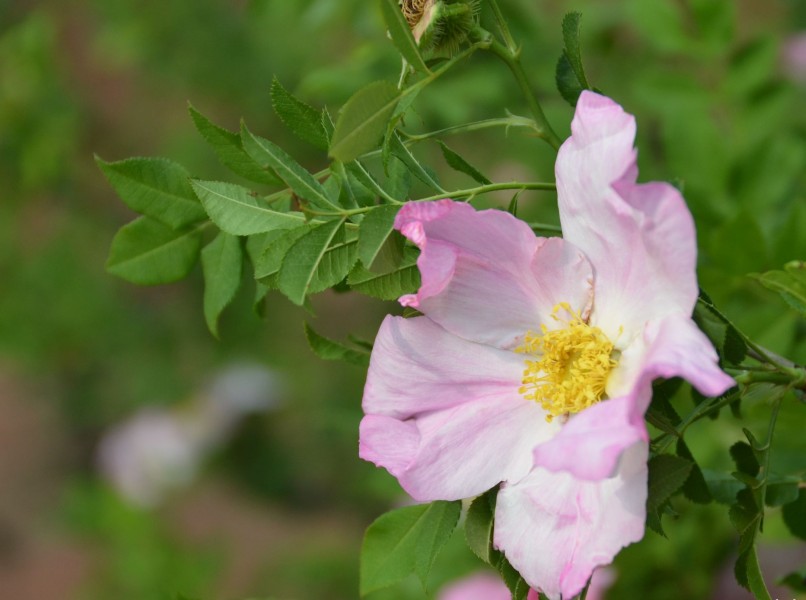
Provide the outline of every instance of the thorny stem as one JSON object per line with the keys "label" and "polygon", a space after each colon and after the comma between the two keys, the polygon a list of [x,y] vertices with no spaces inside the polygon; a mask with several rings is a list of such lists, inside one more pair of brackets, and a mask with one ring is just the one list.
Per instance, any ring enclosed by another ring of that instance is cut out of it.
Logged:
{"label": "thorny stem", "polygon": [[493,12],[496,23],[506,44],[508,50],[515,56],[518,52],[518,48],[509,30],[508,25],[499,6],[498,5],[497,0],[488,0],[488,4]]}

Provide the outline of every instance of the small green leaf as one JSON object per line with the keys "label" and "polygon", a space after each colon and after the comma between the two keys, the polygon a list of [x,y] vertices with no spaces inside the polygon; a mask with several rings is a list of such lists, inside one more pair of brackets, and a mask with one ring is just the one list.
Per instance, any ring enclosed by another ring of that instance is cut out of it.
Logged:
{"label": "small green leaf", "polygon": [[589,89],[589,85],[586,78],[582,64],[580,44],[579,40],[580,26],[582,14],[578,12],[570,12],[565,15],[562,25],[564,45],[564,53],[567,57],[570,65],[583,89]]}
{"label": "small green leaf", "polygon": [[355,266],[348,276],[347,282],[353,290],[383,300],[396,300],[402,295],[415,292],[420,286],[420,274],[416,264],[416,251],[405,258],[399,269],[389,273],[379,274],[369,271],[360,263]]}
{"label": "small green leaf", "polygon": [[462,157],[457,153],[451,149],[443,141],[438,141],[442,151],[443,156],[450,167],[469,176],[482,185],[488,185],[492,183],[491,181],[470,164]]}
{"label": "small green leaf", "polygon": [[730,454],[736,465],[738,471],[755,478],[760,472],[760,465],[750,445],[744,442],[736,442],[730,449]]}
{"label": "small green leaf", "polygon": [[796,501],[799,495],[799,482],[796,480],[790,480],[783,479],[775,481],[769,481],[766,488],[765,499],[765,505],[772,507],[783,506]]}
{"label": "small green leaf", "polygon": [[750,591],[757,600],[772,600],[764,582],[757,556],[755,545],[751,543],[749,548],[746,551],[742,552],[737,560],[734,571],[738,583]]}
{"label": "small green leaf", "polygon": [[806,592],[806,569],[790,573],[780,579],[778,583],[786,586],[795,591],[802,592]]}
{"label": "small green leaf", "polygon": [[744,488],[744,485],[735,478],[731,474],[702,469],[703,475],[707,483],[709,491],[714,500],[720,504],[731,505],[735,504],[738,492]]}
{"label": "small green leaf", "polygon": [[376,148],[386,129],[387,123],[392,115],[400,98],[400,93],[395,86],[385,81],[378,81],[365,87],[352,96],[343,107],[337,121],[330,148],[330,156],[347,163]]}
{"label": "small green leaf", "polygon": [[493,524],[495,500],[498,490],[497,486],[473,500],[467,512],[465,523],[465,534],[466,540],[472,552],[487,564],[492,564],[497,558],[497,554],[492,545]]}
{"label": "small green leaf", "polygon": [[648,512],[657,513],[661,506],[669,500],[671,496],[680,490],[690,475],[693,464],[688,460],[673,455],[663,454],[656,456],[649,460],[648,492],[647,507]]}
{"label": "small green leaf", "polygon": [[279,212],[259,203],[251,191],[239,185],[223,182],[192,180],[193,189],[201,201],[211,220],[222,230],[232,235],[246,236],[273,230],[297,228],[304,222],[304,216],[297,212]]}
{"label": "small green leaf", "polygon": [[180,165],[167,159],[153,158],[131,158],[123,161],[108,163],[96,156],[96,162],[122,200],[133,210],[141,214],[155,219],[175,229],[206,219],[204,211],[195,195],[189,181],[189,173]]}
{"label": "small green leaf", "polygon": [[243,255],[240,238],[221,231],[215,239],[201,251],[201,260],[205,284],[203,301],[204,313],[208,327],[213,335],[218,339],[218,320],[221,313],[232,301],[240,286],[242,273]]}
{"label": "small green leaf", "polygon": [[192,106],[189,106],[189,111],[196,127],[199,132],[212,148],[221,164],[229,169],[234,173],[252,182],[269,185],[277,185],[283,182],[273,171],[261,167],[244,151],[239,134],[222,128],[214,124]]}
{"label": "small green leaf", "polygon": [[415,572],[424,586],[434,560],[455,529],[461,512],[461,502],[438,501],[433,503],[406,507],[386,513],[370,525],[366,532],[361,550],[360,589],[361,597],[396,583]]}
{"label": "small green leaf", "polygon": [[317,207],[325,209],[338,210],[338,207],[331,203],[322,185],[305,169],[283,150],[268,140],[254,135],[243,124],[241,134],[245,150],[249,155],[261,165],[267,166],[273,169],[293,191],[296,195]]}
{"label": "small green leaf", "polygon": [[413,175],[429,187],[438,192],[445,192],[436,179],[434,174],[417,160],[406,145],[402,142],[396,132],[393,132],[390,139],[390,149],[393,155],[403,162]]}
{"label": "small green leaf", "polygon": [[400,159],[394,158],[388,163],[388,170],[387,187],[391,197],[399,201],[404,202],[409,199],[411,188],[411,173],[403,162]]}
{"label": "small green leaf", "polygon": [[323,114],[319,111],[298,99],[285,89],[276,77],[272,80],[271,91],[272,104],[275,111],[286,126],[290,129],[301,139],[322,150],[327,150],[329,143],[329,137],[323,123]]}
{"label": "small green leaf", "polygon": [[792,534],[802,540],[806,540],[806,488],[800,488],[797,500],[784,505],[782,511],[784,522]]}
{"label": "small green leaf", "polygon": [[398,0],[381,0],[381,6],[384,18],[392,40],[395,46],[408,63],[416,70],[427,74],[429,71],[420,53],[419,48],[413,36],[408,23],[403,14]]}
{"label": "small green leaf", "polygon": [[[400,209],[399,205],[378,206],[367,214],[360,224],[358,243],[358,257],[362,263],[372,269],[384,246],[389,245],[390,236],[393,236],[395,218]],[[399,254],[399,259],[402,259],[402,237],[391,238],[397,241],[395,247]]]}
{"label": "small green leaf", "polygon": [[304,324],[306,338],[313,352],[320,358],[326,360],[340,360],[360,366],[367,366],[369,362],[370,353],[364,350],[358,350],[352,349],[322,336],[312,329],[308,323]]}
{"label": "small green leaf", "polygon": [[198,228],[176,230],[148,217],[140,217],[119,230],[112,242],[106,266],[107,271],[130,282],[141,285],[153,285],[169,283],[182,279],[189,273],[198,259],[201,237]]}
{"label": "small green leaf", "polygon": [[794,261],[787,264],[784,271],[770,271],[754,277],[766,288],[776,292],[795,310],[806,318],[806,262],[800,261]]}
{"label": "small green leaf", "polygon": [[297,228],[285,231],[274,231],[264,234],[260,242],[262,248],[256,251],[257,257],[254,263],[255,279],[273,289],[277,287],[276,279],[286,254],[298,239],[312,230],[312,226],[304,224]]}
{"label": "small green leaf", "polygon": [[709,504],[713,499],[702,471],[682,438],[678,440],[676,449],[678,456],[689,461],[692,466],[690,474],[682,488],[684,496],[693,502],[701,504]]}
{"label": "small green leaf", "polygon": [[302,305],[306,296],[336,284],[346,276],[355,261],[355,242],[350,242],[331,245],[344,224],[344,219],[335,219],[316,226],[296,241],[286,254],[278,275],[278,288],[293,302]]}

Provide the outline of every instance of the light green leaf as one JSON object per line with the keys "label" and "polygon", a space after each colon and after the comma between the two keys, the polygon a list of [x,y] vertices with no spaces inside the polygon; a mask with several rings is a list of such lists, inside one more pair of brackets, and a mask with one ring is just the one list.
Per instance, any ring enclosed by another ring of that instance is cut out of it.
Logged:
{"label": "light green leaf", "polygon": [[[382,254],[384,247],[391,246],[391,251],[397,254],[397,265],[402,259],[402,237],[393,237],[395,218],[400,209],[400,205],[387,205],[378,207],[367,213],[360,225],[358,243],[358,258],[372,270],[375,262]],[[390,262],[394,265],[395,261],[393,256]]]}
{"label": "light green leaf", "polygon": [[340,360],[360,366],[368,366],[370,354],[365,350],[360,350],[352,349],[322,336],[312,329],[308,323],[304,323],[306,338],[313,352],[320,358],[327,360]]}
{"label": "light green leaf", "polygon": [[400,93],[395,86],[385,81],[379,81],[366,86],[351,97],[343,107],[337,121],[330,148],[330,156],[345,163],[352,161],[366,152],[375,149],[386,130],[387,123],[392,115],[400,98]]}
{"label": "light green leaf", "polygon": [[469,507],[465,521],[465,534],[466,540],[472,552],[487,564],[492,564],[498,558],[492,544],[494,508],[498,488],[497,487],[475,498]]}
{"label": "light green leaf", "polygon": [[259,203],[251,191],[239,185],[223,182],[192,180],[193,188],[211,219],[220,229],[232,235],[250,235],[278,229],[289,229],[298,227],[304,223],[304,216],[297,212],[279,212]]}
{"label": "light green leaf", "polygon": [[397,49],[409,64],[416,70],[425,73],[430,72],[421,55],[408,23],[402,11],[398,0],[381,0],[381,5],[383,16],[393,42]]}
{"label": "light green leaf", "polygon": [[786,265],[784,271],[779,270],[767,272],[754,277],[765,287],[776,292],[794,309],[806,318],[806,261],[792,261]]}
{"label": "light green leaf", "polygon": [[411,506],[392,511],[381,516],[367,528],[361,551],[360,592],[362,596],[396,583],[415,572],[424,586],[434,560],[455,529],[461,510],[461,502],[438,501],[430,504]]}
{"label": "light green leaf", "polygon": [[332,244],[344,223],[344,219],[335,219],[316,226],[296,241],[289,249],[284,259],[278,275],[278,288],[293,302],[301,306],[306,296],[323,290],[341,281],[349,271],[355,260],[355,241]]}
{"label": "light green leaf", "polygon": [[112,186],[120,197],[132,210],[149,217],[156,219],[173,228],[179,228],[206,219],[206,214],[197,199],[189,182],[189,173],[180,165],[167,159],[155,158],[132,158],[117,162],[109,163],[96,156],[96,161]]}
{"label": "light green leaf", "polygon": [[268,140],[254,135],[243,125],[241,135],[244,147],[248,154],[260,164],[272,168],[294,192],[299,197],[320,208],[338,210],[338,207],[331,203],[322,185],[305,169],[283,150]]}
{"label": "light green leaf", "polygon": [[284,124],[288,127],[301,139],[322,150],[328,150],[329,137],[323,123],[323,114],[314,108],[298,99],[285,89],[276,77],[272,80],[271,95],[273,108]]}
{"label": "light green leaf", "polygon": [[201,240],[200,232],[197,228],[176,230],[148,217],[140,217],[119,230],[112,242],[106,266],[107,271],[135,284],[150,285],[170,283],[184,278],[193,267],[198,257]]}
{"label": "light green leaf", "polygon": [[450,167],[469,176],[482,185],[488,185],[492,183],[491,181],[470,164],[462,157],[450,148],[442,141],[438,141],[445,159]]}
{"label": "light green leaf", "polygon": [[215,239],[201,251],[201,260],[205,284],[203,301],[204,313],[208,327],[213,335],[218,339],[218,320],[221,313],[232,301],[241,283],[243,256],[240,238],[221,231]]}
{"label": "light green leaf", "polygon": [[259,165],[244,151],[241,140],[240,135],[220,127],[214,124],[192,106],[189,106],[189,111],[196,127],[199,132],[212,148],[221,164],[229,169],[234,173],[252,182],[269,185],[277,185],[283,182],[274,172]]}
{"label": "light green leaf", "polygon": [[414,292],[419,288],[421,280],[419,271],[416,264],[416,252],[406,257],[400,268],[389,273],[381,274],[374,273],[368,270],[360,263],[355,266],[348,276],[348,283],[353,290],[383,300],[395,300],[405,294]]}

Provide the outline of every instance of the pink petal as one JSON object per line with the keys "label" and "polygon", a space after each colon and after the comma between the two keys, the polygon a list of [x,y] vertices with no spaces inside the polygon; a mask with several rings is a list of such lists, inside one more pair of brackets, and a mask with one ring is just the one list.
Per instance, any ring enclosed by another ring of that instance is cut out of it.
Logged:
{"label": "pink petal", "polygon": [[628,338],[647,321],[661,318],[674,313],[690,315],[697,297],[696,266],[696,237],[692,218],[680,193],[673,186],[663,183],[636,184],[635,119],[612,100],[586,90],[580,97],[572,126],[572,135],[561,147],[555,167],[561,220],[564,238],[583,251],[594,267],[595,283],[595,300],[591,322],[615,340],[621,327]]}
{"label": "pink petal", "polygon": [[491,573],[478,573],[460,580],[448,586],[441,591],[436,600],[511,600],[511,595],[507,587],[500,577]]}
{"label": "pink petal", "polygon": [[579,593],[598,566],[609,564],[620,549],[643,538],[647,489],[647,443],[637,443],[626,452],[617,473],[611,478],[595,482],[581,481],[566,473],[553,473],[537,467],[525,478],[518,483],[503,486],[498,495],[495,514],[494,543],[533,588],[539,589],[551,599],[570,598]]}
{"label": "pink petal", "polygon": [[[637,414],[634,407],[639,402],[636,397],[624,396],[603,401],[571,417],[562,427],[557,435],[535,448],[533,454],[536,465],[555,472],[567,472],[581,480],[599,481],[611,477],[618,467],[619,461],[624,451],[639,441],[647,441],[648,437],[642,411]],[[643,403],[647,405],[651,396],[651,387],[646,385],[636,390],[636,395],[642,394]]]}
{"label": "pink petal", "polygon": [[503,348],[516,347],[525,331],[539,329],[541,323],[553,324],[549,316],[554,306],[560,302],[567,302],[576,310],[586,314],[590,304],[592,279],[590,266],[582,253],[559,238],[537,238],[526,224],[507,213],[496,210],[475,211],[470,205],[445,199],[437,202],[417,202],[406,204],[398,214],[395,227],[422,249],[418,264],[422,277],[422,285],[417,294],[401,297],[401,303],[418,309],[449,331],[468,340]]}
{"label": "pink petal", "polygon": [[514,353],[466,341],[447,332],[426,317],[413,318],[387,317],[382,325],[375,343],[366,384],[363,403],[366,415],[361,425],[360,456],[388,469],[411,496],[420,501],[467,498],[483,492],[504,480],[517,480],[528,472],[532,465],[532,448],[554,433],[557,427],[545,422],[545,412],[536,403],[527,401],[518,393],[523,369],[523,357]]}

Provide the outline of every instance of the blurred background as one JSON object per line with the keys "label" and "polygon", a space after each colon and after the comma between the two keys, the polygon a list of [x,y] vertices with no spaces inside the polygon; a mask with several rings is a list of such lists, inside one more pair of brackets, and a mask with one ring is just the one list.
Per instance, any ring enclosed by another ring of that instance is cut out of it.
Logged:
{"label": "blurred background", "polygon": [[[327,293],[314,299],[312,315],[274,294],[255,312],[248,286],[223,318],[219,342],[204,327],[200,268],[182,283],[154,288],[135,287],[104,273],[105,254],[117,229],[133,218],[94,164],[93,153],[109,161],[138,156],[168,156],[204,179],[229,178],[197,133],[186,111],[188,101],[218,124],[236,130],[240,117],[314,171],[326,166],[326,158],[298,142],[273,114],[268,91],[273,75],[300,98],[334,112],[356,89],[376,79],[396,80],[399,64],[375,3],[364,0],[39,0],[0,0],[0,554],[0,598],[22,600],[246,599],[357,599],[358,557],[363,530],[379,513],[407,502],[393,478],[356,457],[363,370],[317,359],[305,345],[303,319],[329,337],[372,339],[383,315],[397,307],[354,295]],[[806,4],[801,0],[501,0],[535,86],[556,129],[566,136],[572,112],[553,88],[553,68],[561,50],[560,25],[565,10],[583,11],[582,41],[590,81],[638,117],[641,178],[673,180],[683,187],[700,231],[700,283],[723,310],[760,343],[801,363],[806,362],[806,327],[785,304],[745,275],[806,258]],[[667,522],[668,541],[651,532],[617,559],[611,598],[743,598],[729,583],[736,540],[724,506],[699,506],[677,499],[680,519]],[[410,128],[423,131],[527,110],[509,73],[491,57],[476,56],[424,93]],[[449,143],[494,180],[551,180],[553,156],[546,144],[515,131],[487,130],[452,138]],[[690,430],[690,446],[704,469],[732,471],[726,448],[742,438],[741,426],[763,431],[768,415],[763,401],[743,403],[744,422],[727,413]],[[773,458],[775,472],[802,476],[806,469],[806,409],[789,401],[781,413]],[[765,526],[762,562],[769,581],[806,564],[803,548],[792,544],[774,508]],[[480,568],[458,532],[434,567],[429,598],[447,582]],[[557,221],[556,207],[546,193],[522,196],[521,207],[543,220]],[[373,600],[425,598],[414,580],[372,596]],[[451,186],[458,176],[444,166],[436,144],[417,149]],[[685,391],[675,400],[683,413],[693,406]],[[508,195],[490,201],[504,207]]]}

